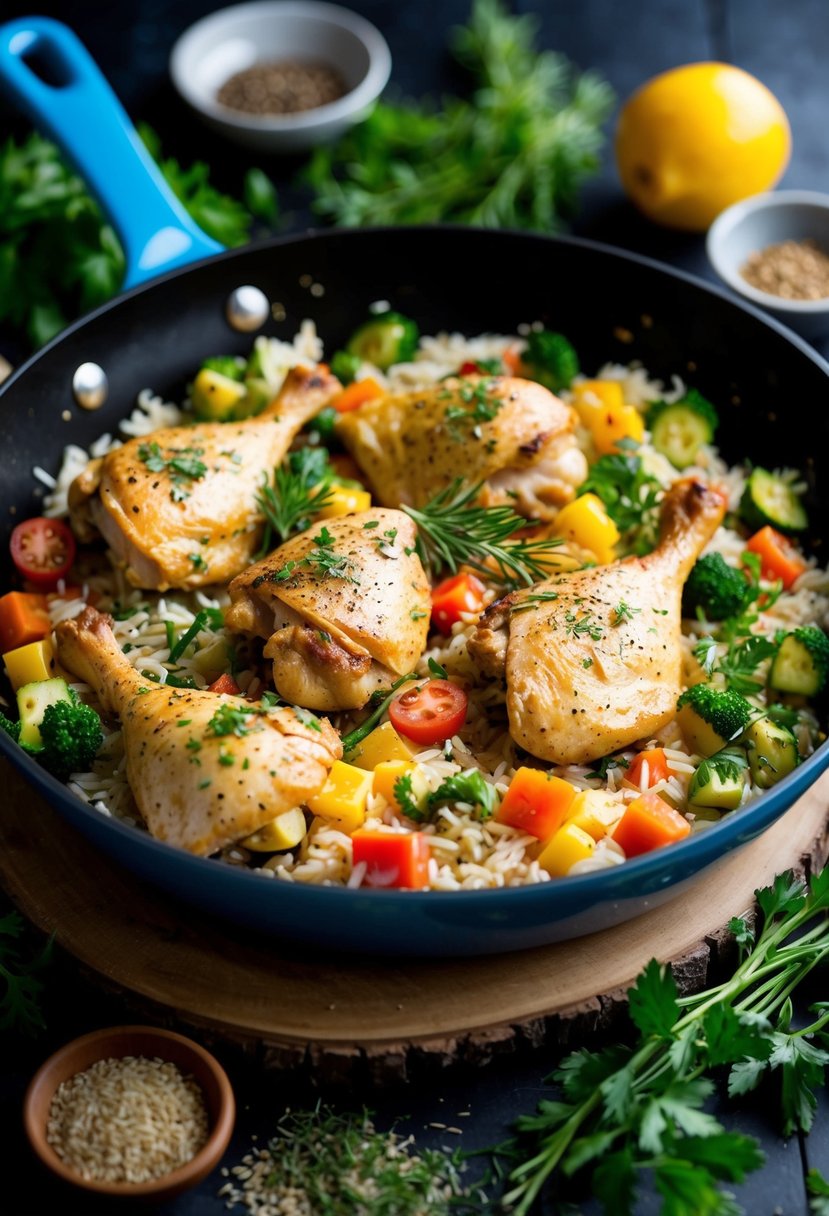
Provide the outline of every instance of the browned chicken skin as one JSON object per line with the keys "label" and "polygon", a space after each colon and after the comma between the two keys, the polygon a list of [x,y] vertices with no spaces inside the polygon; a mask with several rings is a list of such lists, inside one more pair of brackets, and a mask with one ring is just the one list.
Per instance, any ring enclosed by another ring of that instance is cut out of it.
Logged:
{"label": "browned chicken skin", "polygon": [[124,567],[127,579],[134,586],[163,592],[171,588],[192,588],[228,581],[251,561],[261,541],[262,519],[255,501],[263,481],[283,459],[297,431],[339,391],[340,384],[325,368],[291,370],[280,393],[261,415],[234,423],[207,423],[159,430],[144,438],[134,438],[88,466],[69,488],[70,521],[82,541],[101,533]]}
{"label": "browned chicken skin", "polygon": [[681,591],[694,562],[723,519],[726,501],[719,492],[689,478],[674,484],[663,500],[659,546],[646,557],[629,557],[608,565],[557,575],[529,589],[515,592],[492,605],[483,615],[468,648],[489,675],[506,677],[510,733],[515,741],[533,755],[556,764],[587,763],[651,735],[674,718],[677,698],[682,690]]}
{"label": "browned chicken skin", "polygon": [[[129,664],[112,632],[110,618],[88,607],[76,618],[59,624],[56,631],[60,664],[93,688],[103,707],[119,716],[123,726],[128,781],[149,831],[156,837],[199,855],[207,855],[252,833],[282,813],[304,803],[322,788],[333,763],[343,755],[339,737],[326,719],[305,725],[289,707],[263,709],[239,697],[220,695],[204,690],[177,689],[148,682]],[[244,711],[237,733],[216,734],[209,724],[222,707]]]}
{"label": "browned chicken skin", "polygon": [[426,643],[430,614],[430,592],[425,573],[414,549],[416,535],[413,521],[403,512],[378,508],[319,523],[289,541],[234,579],[229,588],[232,602],[224,620],[228,628],[269,639],[264,654],[272,659],[275,688],[285,699],[308,708],[329,711],[362,707],[375,689],[389,686],[400,675],[412,670]]}
{"label": "browned chicken skin", "polygon": [[443,381],[432,388],[374,399],[339,418],[336,431],[370,482],[376,499],[387,506],[422,505],[458,477],[468,484],[486,483],[482,497],[486,503],[509,502],[530,518],[550,518],[560,506],[571,499],[587,474],[587,463],[572,434],[576,416],[571,408],[539,384],[519,378],[468,376]]}

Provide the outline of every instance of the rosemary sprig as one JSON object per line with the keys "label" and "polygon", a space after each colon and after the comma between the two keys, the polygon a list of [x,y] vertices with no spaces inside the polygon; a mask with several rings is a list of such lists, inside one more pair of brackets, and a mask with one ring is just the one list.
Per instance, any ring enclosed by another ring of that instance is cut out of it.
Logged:
{"label": "rosemary sprig", "polygon": [[486,506],[474,505],[483,483],[465,486],[462,479],[457,479],[420,508],[406,506],[402,508],[418,524],[418,552],[424,564],[433,571],[446,569],[455,574],[462,565],[473,568],[492,580],[511,585],[530,585],[550,575],[549,557],[552,550],[563,542],[557,538],[534,540],[516,537],[518,531],[527,527],[527,521],[506,505]]}
{"label": "rosemary sprig", "polygon": [[265,517],[266,525],[261,546],[256,556],[257,561],[273,549],[275,536],[281,544],[293,534],[306,530],[313,521],[313,516],[330,501],[334,474],[328,460],[328,453],[324,448],[306,447],[291,453],[285,463],[274,470],[272,485],[264,485],[256,497],[257,506]]}

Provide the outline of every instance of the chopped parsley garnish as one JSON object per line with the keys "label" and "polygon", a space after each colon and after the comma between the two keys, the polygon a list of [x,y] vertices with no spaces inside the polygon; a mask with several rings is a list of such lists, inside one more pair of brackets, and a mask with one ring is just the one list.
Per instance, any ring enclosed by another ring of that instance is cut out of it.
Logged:
{"label": "chopped parsley garnish", "polygon": [[[289,561],[269,576],[271,582],[287,582],[299,568],[307,568],[317,579],[338,578],[359,586],[359,579],[356,575],[354,564],[347,555],[335,553],[334,547],[335,539],[324,525],[319,534],[312,538],[313,548],[301,559]],[[254,580],[254,588],[258,580]]]}
{"label": "chopped parsley garnish", "polygon": [[295,715],[301,724],[320,733],[322,726],[319,719],[310,711],[300,706],[293,706]]}
{"label": "chopped parsley garnish", "polygon": [[434,810],[444,804],[462,802],[474,806],[477,811],[476,817],[481,821],[490,818],[498,804],[498,794],[494,786],[487,782],[479,770],[472,770],[447,777],[436,790],[428,796],[427,803],[430,810]]}
{"label": "chopped parsley garnish", "polygon": [[153,441],[139,445],[138,456],[150,472],[161,472],[166,471],[170,473],[172,482],[171,497],[174,501],[181,501],[187,497],[189,492],[186,488],[188,483],[202,478],[207,472],[207,466],[200,458],[204,453],[204,449],[187,447],[178,449],[172,448],[168,449],[169,455],[165,456],[158,443]]}
{"label": "chopped parsley garnish", "polygon": [[565,615],[565,634],[577,637],[588,636],[594,641],[600,641],[604,635],[603,627],[594,618],[594,613],[590,610],[586,612],[580,617],[569,609]]}
{"label": "chopped parsley garnish", "polygon": [[585,669],[589,669],[593,664],[593,658],[585,658],[582,662],[582,667]]}
{"label": "chopped parsley garnish", "polygon": [[600,759],[596,764],[593,770],[587,772],[586,777],[603,780],[607,779],[609,769],[617,767],[627,769],[629,765],[628,761],[621,756],[609,755]]}
{"label": "chopped parsley garnish", "polygon": [[454,440],[459,441],[465,438],[464,424],[472,426],[474,435],[480,423],[492,421],[497,415],[505,402],[495,394],[498,384],[497,380],[487,379],[476,381],[461,379],[457,388],[451,394],[447,392],[447,397],[452,396],[457,399],[447,407],[444,415],[450,434]]}
{"label": "chopped parsley garnish", "polygon": [[640,613],[642,609],[629,605],[626,601],[622,600],[614,607],[614,618],[613,623],[616,627],[626,621],[632,621],[635,615]]}
{"label": "chopped parsley garnish", "polygon": [[413,621],[417,621],[423,619],[430,614],[425,611],[417,609],[412,609],[410,612],[410,617]]}
{"label": "chopped parsley garnish", "polygon": [[198,553],[193,553],[189,555],[189,559],[193,565],[195,571],[203,573],[208,571],[208,564],[202,555]]}
{"label": "chopped parsley garnish", "polygon": [[243,737],[255,730],[263,729],[260,724],[251,724],[250,718],[261,714],[262,710],[257,707],[242,707],[224,703],[216,711],[207,724],[207,733],[216,737],[221,737],[232,735]]}

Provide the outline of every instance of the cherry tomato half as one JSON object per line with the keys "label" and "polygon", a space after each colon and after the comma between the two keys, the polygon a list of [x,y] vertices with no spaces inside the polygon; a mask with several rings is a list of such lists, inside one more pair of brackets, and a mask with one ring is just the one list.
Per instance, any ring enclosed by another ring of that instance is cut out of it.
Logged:
{"label": "cherry tomato half", "polygon": [[483,607],[485,591],[484,584],[472,574],[460,573],[441,582],[432,590],[432,624],[445,635],[451,634],[452,626],[461,619],[461,613],[479,613]]}
{"label": "cherry tomato half", "polygon": [[465,691],[448,681],[437,679],[406,691],[389,706],[389,716],[392,724],[399,733],[419,744],[427,745],[442,742],[456,733],[465,721],[468,705],[468,697]]}
{"label": "cherry tomato half", "polygon": [[41,517],[35,517],[18,524],[11,533],[10,546],[12,559],[19,573],[39,587],[53,588],[61,578],[66,576],[74,561],[76,550],[75,539],[69,527],[60,520]]}
{"label": "cherry tomato half", "polygon": [[236,696],[240,695],[240,689],[235,679],[228,673],[224,673],[211,683],[208,687],[208,691],[220,694],[232,695]]}

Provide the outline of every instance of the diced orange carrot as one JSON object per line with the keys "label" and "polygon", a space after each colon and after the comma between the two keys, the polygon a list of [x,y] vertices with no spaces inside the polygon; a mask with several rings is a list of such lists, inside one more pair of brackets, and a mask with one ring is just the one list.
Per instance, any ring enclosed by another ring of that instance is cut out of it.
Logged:
{"label": "diced orange carrot", "polygon": [[760,557],[762,565],[762,576],[768,580],[780,579],[785,589],[789,589],[797,579],[807,568],[807,563],[788,538],[769,526],[765,526],[748,540],[746,548]]}
{"label": "diced orange carrot", "polygon": [[0,652],[4,653],[44,638],[51,632],[51,626],[47,606],[47,597],[43,594],[12,591],[0,598]]}
{"label": "diced orange carrot", "polygon": [[432,624],[445,635],[450,635],[453,626],[461,617],[462,613],[480,612],[483,606],[485,589],[484,585],[474,574],[460,573],[439,583],[432,591]]}
{"label": "diced orange carrot", "polygon": [[351,834],[353,850],[353,866],[365,861],[367,869],[362,882],[364,886],[372,887],[422,889],[428,886],[428,866],[430,851],[427,837],[422,833],[393,833],[359,829]]}
{"label": "diced orange carrot", "polygon": [[370,376],[353,382],[334,398],[331,403],[338,412],[349,412],[358,408],[366,402],[384,395],[385,391],[377,380]]}
{"label": "diced orange carrot", "polygon": [[641,785],[642,776],[645,764],[647,764],[648,775],[647,784],[649,788],[669,778],[670,774],[664,749],[660,748],[642,750],[631,763],[625,776],[628,781],[638,789]]}
{"label": "diced orange carrot", "polygon": [[628,859],[681,840],[690,833],[690,825],[686,818],[671,807],[657,793],[647,792],[629,803],[622,817],[613,832],[613,839],[623,848]]}
{"label": "diced orange carrot", "polygon": [[234,678],[228,673],[224,673],[208,686],[208,691],[220,694],[234,695],[238,696],[240,693],[240,689]]}
{"label": "diced orange carrot", "polygon": [[515,376],[520,376],[522,369],[522,360],[520,352],[513,345],[504,351],[501,357],[508,374]]}
{"label": "diced orange carrot", "polygon": [[498,821],[535,836],[542,840],[547,840],[558,830],[576,796],[576,788],[568,782],[552,774],[537,769],[523,767],[518,769],[500,806],[496,816]]}

